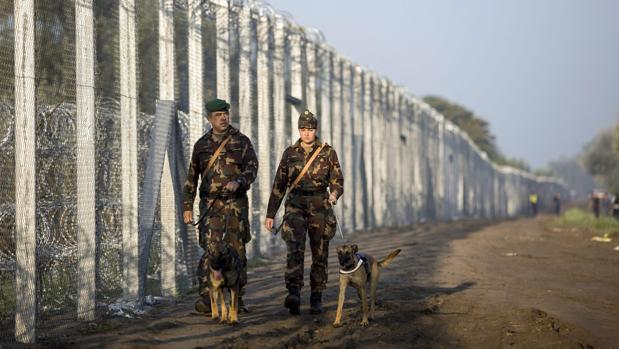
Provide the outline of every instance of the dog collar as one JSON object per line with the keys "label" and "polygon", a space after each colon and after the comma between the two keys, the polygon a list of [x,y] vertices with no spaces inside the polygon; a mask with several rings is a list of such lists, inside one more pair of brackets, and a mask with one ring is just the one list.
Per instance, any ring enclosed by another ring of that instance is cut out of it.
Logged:
{"label": "dog collar", "polygon": [[339,272],[342,274],[350,274],[355,272],[356,271],[363,265],[364,261],[361,259],[359,259],[359,260],[356,267],[352,270],[348,271],[342,269],[341,268]]}

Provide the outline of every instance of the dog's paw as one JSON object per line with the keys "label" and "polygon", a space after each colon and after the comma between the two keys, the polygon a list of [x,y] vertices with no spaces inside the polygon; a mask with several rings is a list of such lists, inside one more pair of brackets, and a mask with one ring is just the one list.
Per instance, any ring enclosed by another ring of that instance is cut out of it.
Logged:
{"label": "dog's paw", "polygon": [[360,325],[363,327],[368,327],[369,325],[369,321],[366,319],[365,319],[361,321]]}
{"label": "dog's paw", "polygon": [[334,322],[333,325],[334,328],[337,328],[342,327],[342,323],[340,322]]}
{"label": "dog's paw", "polygon": [[213,321],[219,321],[219,316],[213,316],[211,317]]}
{"label": "dog's paw", "polygon": [[233,327],[235,327],[239,325],[239,322],[237,321],[230,321],[228,324]]}

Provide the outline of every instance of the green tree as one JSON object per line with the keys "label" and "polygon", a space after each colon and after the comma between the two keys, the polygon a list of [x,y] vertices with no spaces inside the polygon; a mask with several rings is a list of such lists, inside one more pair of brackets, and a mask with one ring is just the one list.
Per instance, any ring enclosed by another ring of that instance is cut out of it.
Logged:
{"label": "green tree", "polygon": [[605,130],[601,132],[585,147],[583,160],[583,164],[590,174],[600,181],[604,185],[606,189],[615,192],[619,192],[619,123],[613,130]]}
{"label": "green tree", "polygon": [[531,171],[531,168],[527,161],[523,159],[517,158],[509,158],[503,157],[501,154],[501,158],[496,162],[502,165],[510,166],[516,168],[529,172]]}
{"label": "green tree", "polygon": [[35,2],[35,78],[37,101],[48,104],[55,104],[63,100],[74,102],[75,98],[75,23],[74,13],[75,3],[68,0]]}
{"label": "green tree", "polygon": [[524,159],[508,158],[500,152],[496,143],[496,138],[490,130],[488,122],[476,115],[471,111],[464,107],[439,96],[430,95],[423,98],[423,100],[468,134],[471,139],[481,150],[485,152],[492,161],[500,165],[505,165],[510,166],[530,172],[530,166]]}
{"label": "green tree", "polygon": [[551,177],[555,176],[555,175],[554,171],[550,168],[544,167],[540,168],[538,168],[533,171],[533,174],[537,176],[544,177]]}
{"label": "green tree", "polygon": [[95,80],[97,95],[102,97],[115,98],[119,93],[119,51],[118,0],[98,0],[94,2],[94,21],[96,37],[96,78]]}
{"label": "green tree", "polygon": [[554,173],[564,181],[572,191],[575,199],[586,200],[589,194],[593,191],[596,186],[594,179],[583,166],[582,155],[581,153],[580,155],[571,157],[562,157],[550,162],[548,166],[551,168]]}

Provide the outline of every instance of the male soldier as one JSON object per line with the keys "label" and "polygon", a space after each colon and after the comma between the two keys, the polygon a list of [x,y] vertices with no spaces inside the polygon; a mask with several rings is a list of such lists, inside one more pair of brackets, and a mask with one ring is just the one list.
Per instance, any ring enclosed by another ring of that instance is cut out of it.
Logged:
{"label": "male soldier", "polygon": [[[289,293],[285,300],[285,306],[293,316],[299,314],[300,302],[300,291],[303,285],[303,275],[306,232],[309,237],[312,256],[310,279],[311,290],[310,301],[311,306],[310,313],[315,314],[322,312],[322,291],[326,288],[327,276],[327,265],[329,241],[335,233],[336,223],[332,207],[343,192],[343,177],[337,155],[334,148],[316,138],[317,120],[312,113],[306,110],[299,117],[298,126],[300,138],[296,143],[285,150],[276,173],[266,215],[265,226],[270,232],[273,228],[275,215],[287,190],[289,191],[285,204],[285,213],[282,225],[282,236],[287,246],[287,266],[285,274],[286,287]],[[310,164],[304,173],[305,164]]]}
{"label": "male soldier", "polygon": [[239,309],[247,313],[242,297],[247,279],[247,264],[245,245],[251,239],[248,216],[248,199],[246,194],[256,177],[258,166],[257,158],[250,140],[237,129],[229,125],[229,103],[220,99],[215,99],[206,103],[207,116],[212,128],[195,143],[184,189],[184,221],[187,225],[192,222],[193,203],[196,193],[198,178],[201,178],[200,193],[199,244],[205,250],[198,267],[199,289],[200,297],[194,306],[198,312],[210,313],[210,302],[207,286],[207,249],[208,239],[225,239],[239,254],[243,267],[241,274],[239,298]]}

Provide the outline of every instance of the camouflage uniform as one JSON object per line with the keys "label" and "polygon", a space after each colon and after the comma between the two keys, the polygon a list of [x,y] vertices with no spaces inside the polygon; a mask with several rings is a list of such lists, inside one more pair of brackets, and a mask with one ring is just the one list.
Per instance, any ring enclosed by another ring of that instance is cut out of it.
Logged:
{"label": "camouflage uniform", "polygon": [[[327,187],[331,192],[336,191],[339,199],[343,192],[343,178],[340,165],[335,150],[326,143],[323,148],[297,186],[288,194],[285,204],[285,211],[283,225],[281,234],[287,246],[287,266],[285,274],[286,287],[300,289],[303,285],[303,273],[306,232],[309,237],[312,256],[310,283],[312,291],[319,292],[325,289],[327,281],[327,262],[329,241],[334,236],[336,228],[335,215],[328,201]],[[312,154],[322,145],[317,137],[312,148],[308,153],[304,150],[299,139],[295,144],[284,151],[275,178],[267,210],[267,218],[274,218],[287,189],[291,186]],[[301,119],[299,123],[300,128],[305,125]]]}
{"label": "camouflage uniform", "polygon": [[[200,295],[208,299],[207,276],[207,246],[209,237],[222,238],[225,231],[225,239],[235,248],[242,262],[243,268],[241,275],[241,295],[247,280],[247,262],[245,250],[245,244],[251,240],[248,215],[248,200],[246,192],[256,177],[258,166],[257,158],[250,140],[238,130],[230,125],[225,135],[214,135],[212,129],[196,142],[193,151],[190,166],[184,188],[184,199],[183,203],[185,211],[192,211],[194,199],[196,194],[198,178],[202,179],[200,187],[200,218],[206,215],[199,225],[199,244],[205,251],[200,261],[197,272],[200,283]],[[225,145],[210,171],[206,172],[207,164],[223,140],[231,136],[231,140]],[[238,190],[233,193],[222,190],[229,181],[236,181],[240,184]]]}

